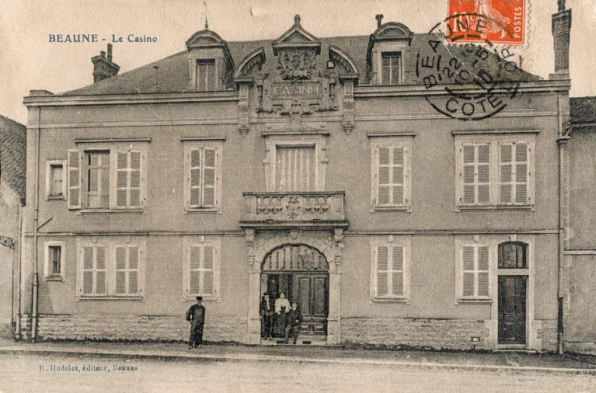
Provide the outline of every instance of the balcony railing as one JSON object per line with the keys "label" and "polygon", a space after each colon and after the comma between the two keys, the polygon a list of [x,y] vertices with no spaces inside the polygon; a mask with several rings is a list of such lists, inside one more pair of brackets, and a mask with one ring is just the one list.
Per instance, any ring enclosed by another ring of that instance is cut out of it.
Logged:
{"label": "balcony railing", "polygon": [[292,225],[300,224],[313,225],[328,223],[337,224],[345,221],[344,207],[345,203],[345,192],[248,192],[243,194],[246,208],[242,223],[246,225],[255,224],[265,225],[282,223]]}

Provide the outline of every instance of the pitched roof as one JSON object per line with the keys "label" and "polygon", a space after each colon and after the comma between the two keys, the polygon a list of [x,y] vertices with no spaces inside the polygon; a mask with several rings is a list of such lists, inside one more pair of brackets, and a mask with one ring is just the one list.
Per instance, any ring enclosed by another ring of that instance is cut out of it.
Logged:
{"label": "pitched roof", "polygon": [[21,198],[25,198],[26,180],[26,126],[0,115],[0,182],[6,182]]}
{"label": "pitched roof", "polygon": [[[172,93],[189,91],[189,70],[186,50],[158,61],[101,81],[86,87],[63,93],[68,96],[77,95],[131,94],[140,93]],[[370,36],[350,36],[348,37],[337,37],[321,38],[321,54],[325,56],[330,45],[338,47],[354,60],[360,75],[360,83],[368,83],[366,56]],[[272,49],[272,40],[226,42],[235,63],[239,64],[249,53],[261,47],[264,48],[268,64],[275,58]],[[524,81],[532,81],[542,79],[517,68],[512,74],[504,75],[501,70],[504,62],[491,53],[488,61],[483,63],[483,67],[488,68],[495,81],[515,80]],[[428,46],[429,34],[414,34],[411,44],[411,53],[415,54],[420,50]],[[461,45],[456,47],[441,45],[437,49],[437,55],[450,56],[454,51],[461,50],[462,59],[464,55]],[[412,55],[406,67],[412,70],[416,68],[416,56]],[[420,84],[422,83],[411,75],[406,77],[405,84]],[[158,66],[158,84],[155,83],[155,71],[154,66]]]}
{"label": "pitched roof", "polygon": [[596,123],[596,97],[576,97],[570,99],[571,123],[575,125]]}

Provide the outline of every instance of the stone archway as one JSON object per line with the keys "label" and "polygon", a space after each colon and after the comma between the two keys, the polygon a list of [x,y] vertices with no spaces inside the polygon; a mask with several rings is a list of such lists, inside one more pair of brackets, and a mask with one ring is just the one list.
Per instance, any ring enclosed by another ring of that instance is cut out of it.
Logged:
{"label": "stone archway", "polygon": [[261,282],[262,264],[269,253],[273,250],[286,246],[295,246],[304,245],[316,250],[324,256],[328,264],[329,281],[328,288],[327,345],[336,345],[341,343],[340,332],[340,304],[341,252],[343,237],[343,231],[336,231],[332,237],[330,233],[320,232],[316,234],[306,235],[296,231],[268,233],[264,236],[258,233],[253,229],[245,229],[248,248],[248,269],[249,267],[247,338],[248,344],[259,344],[261,339],[261,323],[259,313],[259,307],[261,296]]}

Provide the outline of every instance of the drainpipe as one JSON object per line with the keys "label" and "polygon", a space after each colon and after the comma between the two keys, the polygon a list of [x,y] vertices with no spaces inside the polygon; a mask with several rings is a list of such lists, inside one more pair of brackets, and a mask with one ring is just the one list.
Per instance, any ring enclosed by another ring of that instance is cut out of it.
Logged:
{"label": "drainpipe", "polygon": [[36,163],[34,183],[34,191],[35,195],[34,200],[34,224],[33,228],[34,232],[33,257],[34,269],[32,287],[32,314],[31,337],[32,342],[35,342],[38,322],[38,241],[39,207],[39,181],[40,159],[40,144],[41,130],[40,126],[41,108],[38,107],[36,137],[36,145],[35,150],[36,154],[35,165]]}
{"label": "drainpipe", "polygon": [[[15,269],[18,277],[16,281],[18,286],[17,291],[18,294],[16,319],[15,327],[14,336],[16,340],[21,340],[21,311],[22,291],[21,287],[22,273],[22,250],[21,243],[23,239],[22,231],[23,217],[23,207],[24,203],[22,199],[19,202],[19,209],[18,216],[19,224],[18,235],[18,239],[16,247],[17,251],[17,268]],[[14,284],[13,286],[13,292],[14,290]]]}

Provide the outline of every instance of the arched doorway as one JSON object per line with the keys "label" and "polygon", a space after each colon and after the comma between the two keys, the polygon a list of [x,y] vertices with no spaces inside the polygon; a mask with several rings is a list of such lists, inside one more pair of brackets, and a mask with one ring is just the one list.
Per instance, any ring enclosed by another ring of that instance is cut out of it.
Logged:
{"label": "arched doorway", "polygon": [[[327,332],[327,320],[329,313],[329,265],[325,256],[319,250],[304,244],[286,244],[275,248],[265,255],[261,267],[261,293],[268,292],[274,301],[283,293],[290,303],[296,302],[303,317],[303,321],[299,336],[299,343],[310,344],[325,344]],[[281,324],[276,324],[275,332],[278,337],[285,335]]]}

